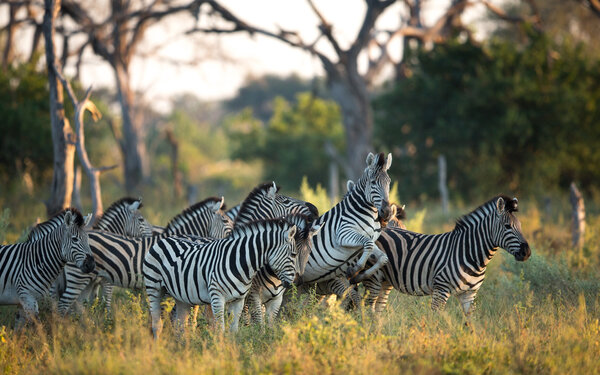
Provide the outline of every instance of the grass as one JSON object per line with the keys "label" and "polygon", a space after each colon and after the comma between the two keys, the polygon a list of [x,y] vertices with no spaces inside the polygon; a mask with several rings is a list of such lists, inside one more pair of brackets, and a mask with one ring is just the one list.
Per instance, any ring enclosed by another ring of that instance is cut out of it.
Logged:
{"label": "grass", "polygon": [[[527,262],[519,263],[502,250],[492,262],[477,300],[477,308],[468,327],[455,298],[451,298],[444,312],[434,313],[429,310],[430,297],[410,297],[393,291],[387,311],[377,317],[367,311],[347,313],[336,305],[329,307],[316,302],[311,295],[295,296],[274,327],[243,326],[237,334],[214,332],[202,318],[195,330],[177,331],[167,321],[160,342],[153,342],[145,298],[142,294],[121,290],[115,295],[113,315],[106,315],[101,305],[88,306],[80,316],[63,318],[56,316],[49,307],[41,310],[40,323],[30,325],[21,332],[12,331],[15,307],[0,307],[0,369],[1,373],[46,374],[73,374],[246,373],[382,374],[386,373],[463,374],[539,373],[550,374],[600,374],[600,247],[600,217],[588,214],[587,246],[579,252],[569,246],[568,223],[565,219],[550,221],[533,207],[520,213],[526,237],[530,239],[534,254]],[[440,215],[431,207],[427,207],[426,229],[430,229],[429,215]],[[436,232],[447,230],[447,220],[430,231]]]}

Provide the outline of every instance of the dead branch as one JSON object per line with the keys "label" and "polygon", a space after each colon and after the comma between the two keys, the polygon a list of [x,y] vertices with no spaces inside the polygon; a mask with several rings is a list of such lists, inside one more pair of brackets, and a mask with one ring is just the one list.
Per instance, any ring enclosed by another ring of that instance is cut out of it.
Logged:
{"label": "dead branch", "polygon": [[90,99],[92,87],[90,86],[81,100],[78,100],[70,83],[63,75],[58,68],[56,64],[52,65],[57,76],[62,83],[75,109],[74,119],[75,127],[75,143],[77,152],[80,162],[90,181],[90,185],[92,201],[92,210],[94,218],[89,225],[92,227],[103,212],[103,207],[101,194],[100,177],[101,172],[113,169],[118,165],[98,167],[94,167],[90,161],[85,146],[84,121],[84,116],[87,109],[95,122],[101,118],[101,113],[95,105]]}

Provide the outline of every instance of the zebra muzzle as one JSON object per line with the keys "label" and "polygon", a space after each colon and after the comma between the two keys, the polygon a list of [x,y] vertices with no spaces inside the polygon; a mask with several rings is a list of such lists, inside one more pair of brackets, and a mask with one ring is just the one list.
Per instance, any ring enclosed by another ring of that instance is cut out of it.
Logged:
{"label": "zebra muzzle", "polygon": [[80,269],[83,273],[88,273],[92,272],[95,268],[96,264],[94,258],[90,255],[86,255],[86,257],[81,266]]}

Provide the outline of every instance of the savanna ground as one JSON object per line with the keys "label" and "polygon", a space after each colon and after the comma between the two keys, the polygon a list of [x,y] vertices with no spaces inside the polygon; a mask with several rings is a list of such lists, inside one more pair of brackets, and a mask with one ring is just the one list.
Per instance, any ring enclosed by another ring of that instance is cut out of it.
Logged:
{"label": "savanna ground", "polygon": [[[548,212],[532,200],[520,199],[520,216],[525,235],[532,247],[533,255],[527,262],[519,263],[502,250],[491,263],[477,300],[477,309],[468,329],[456,299],[451,298],[445,311],[435,314],[429,310],[430,298],[407,296],[392,292],[387,311],[377,317],[367,311],[346,313],[338,305],[327,306],[315,302],[314,295],[295,296],[274,327],[243,326],[237,334],[217,334],[200,318],[197,330],[178,333],[165,320],[165,331],[159,342],[153,342],[144,294],[120,290],[116,295],[113,315],[106,315],[100,303],[87,307],[77,316],[59,318],[47,306],[42,309],[40,323],[29,325],[21,334],[12,331],[15,307],[0,307],[0,368],[3,373],[45,374],[106,373],[148,374],[161,373],[368,373],[445,373],[468,374],[491,373],[571,373],[592,374],[600,372],[600,218],[589,200],[586,245],[583,250],[574,250],[570,244],[570,220],[567,198],[554,200],[552,208]],[[474,205],[454,209],[451,215],[445,216],[433,205],[419,208],[408,206],[409,228],[434,233],[452,229],[454,218],[469,211]],[[15,241],[29,222],[35,209],[14,206],[8,227],[0,231],[10,241]],[[155,207],[151,199],[146,199],[145,214],[155,223],[164,223],[173,212]]]}

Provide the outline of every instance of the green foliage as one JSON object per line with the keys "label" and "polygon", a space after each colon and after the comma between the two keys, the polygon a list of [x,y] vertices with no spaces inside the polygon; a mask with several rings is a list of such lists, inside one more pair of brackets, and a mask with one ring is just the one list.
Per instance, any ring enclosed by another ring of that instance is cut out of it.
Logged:
{"label": "green foliage", "polygon": [[339,150],[343,149],[343,130],[339,108],[334,102],[317,98],[308,93],[298,94],[296,102],[290,103],[279,96],[274,102],[274,113],[269,122],[263,126],[259,120],[254,119],[250,111],[246,110],[230,120],[227,126],[232,148],[232,157],[247,160],[260,159],[264,166],[263,180],[274,180],[285,186],[299,186],[304,175],[311,181],[324,182],[328,179],[329,158],[325,151],[325,144],[330,143]]}
{"label": "green foliage", "polygon": [[600,62],[589,58],[580,47],[565,43],[557,45],[543,36],[531,33],[528,44],[522,48],[506,42],[494,41],[483,47],[465,42],[451,42],[420,53],[413,67],[412,75],[375,100],[377,144],[394,150],[396,158],[392,166],[392,173],[401,177],[400,194],[405,199],[425,198],[437,195],[437,155],[445,154],[448,166],[448,182],[451,192],[471,200],[483,199],[502,191],[530,192],[567,186],[573,180],[579,181],[587,189],[600,183],[600,171],[595,167],[600,161],[600,153],[594,141],[600,138],[600,110]]}
{"label": "green foliage", "polygon": [[330,197],[325,188],[318,182],[315,189],[311,188],[308,182],[308,180],[305,175],[302,180],[300,187],[300,199],[311,203],[315,205],[319,211],[321,215],[326,212],[330,210],[336,203],[331,201]]}
{"label": "green foliage", "polygon": [[5,71],[0,71],[0,113],[2,117],[0,128],[0,176],[13,177],[24,172],[33,173],[34,177],[52,166],[52,153],[51,130],[49,112],[49,95],[47,85],[47,78],[45,73],[36,71],[34,63],[10,67]]}
{"label": "green foliage", "polygon": [[10,209],[6,208],[5,208],[0,215],[0,245],[4,244],[6,237],[6,233],[9,225],[10,217]]}

